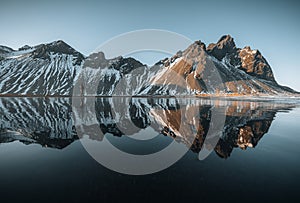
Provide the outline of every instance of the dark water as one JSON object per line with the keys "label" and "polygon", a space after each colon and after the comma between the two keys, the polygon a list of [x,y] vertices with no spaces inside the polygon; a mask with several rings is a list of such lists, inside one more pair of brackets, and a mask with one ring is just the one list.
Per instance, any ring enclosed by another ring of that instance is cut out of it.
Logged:
{"label": "dark water", "polygon": [[[188,201],[203,202],[261,202],[280,201],[299,202],[300,174],[300,136],[300,108],[294,103],[204,100],[198,99],[150,98],[105,98],[72,100],[68,98],[0,98],[0,194],[1,202],[78,202],[88,201],[95,202],[136,201],[143,202],[163,201],[182,202]],[[119,171],[132,168],[138,173],[146,172],[155,165],[165,164],[182,150],[187,149],[180,159],[166,169],[146,175],[129,175],[111,170],[98,163],[87,151],[88,142],[102,153],[99,158],[115,161],[117,155],[105,148],[108,142],[121,151],[141,157],[159,152],[174,143],[176,147],[165,156],[159,156],[157,162],[144,163],[139,161],[127,163],[120,159]],[[198,155],[205,151],[204,155]]]}

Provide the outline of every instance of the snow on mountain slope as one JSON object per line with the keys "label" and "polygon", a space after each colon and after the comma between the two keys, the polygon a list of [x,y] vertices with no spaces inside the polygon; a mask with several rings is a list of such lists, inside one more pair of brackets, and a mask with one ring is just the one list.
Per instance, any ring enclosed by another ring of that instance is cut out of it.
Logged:
{"label": "snow on mountain slope", "polygon": [[299,95],[296,91],[278,84],[275,79],[271,68],[267,61],[258,50],[253,50],[249,47],[237,48],[231,36],[225,35],[215,44],[206,45],[200,41],[196,41],[183,51],[179,51],[173,57],[162,60],[153,66],[147,66],[131,57],[125,58],[121,56],[111,59],[106,59],[103,52],[94,53],[85,58],[84,56],[62,41],[58,41],[33,47],[25,46],[16,51],[4,46],[0,46],[0,95],[40,95],[62,96],[81,95],[88,96],[95,95],[106,96],[119,95],[138,95],[142,96],[155,95],[175,96],[184,95],[240,96],[244,95],[259,96],[263,95],[282,96]]}
{"label": "snow on mountain slope", "polygon": [[74,79],[80,70],[81,68],[81,64],[84,60],[84,56],[62,41],[57,41],[52,43],[39,45],[35,47],[25,47],[17,51],[13,51],[1,55],[2,59],[0,62],[0,90],[1,94],[24,95],[70,95],[72,92],[73,83]]}
{"label": "snow on mountain slope", "polygon": [[[274,78],[271,68],[266,61],[261,55],[259,51],[253,51],[248,47],[241,49],[236,48],[233,38],[228,35],[222,37],[217,44],[211,44],[208,48],[200,41],[195,42],[182,52],[178,52],[174,57],[163,61],[164,67],[172,69],[183,77],[192,93],[198,94],[223,95],[290,95],[297,92],[290,89],[278,85]],[[218,82],[218,77],[212,78],[216,75],[219,75],[220,80]],[[175,65],[173,61],[177,62]]]}
{"label": "snow on mountain slope", "polygon": [[[265,95],[281,95],[290,96],[297,92],[289,88],[281,86],[276,82],[271,69],[266,60],[262,56],[258,50],[254,51],[247,47],[243,49],[236,48],[233,39],[228,35],[222,37],[217,44],[211,45],[207,48],[201,41],[197,41],[191,45],[184,51],[180,51],[172,57],[161,61],[151,67],[143,66],[131,66],[132,71],[122,72],[119,66],[111,65],[107,65],[103,67],[95,65],[94,69],[100,71],[97,76],[100,81],[98,86],[97,95],[138,95],[142,96],[149,95],[163,95],[167,96],[192,95],[214,95],[218,96],[231,95],[235,96],[246,95],[254,95],[258,96]],[[129,67],[128,63],[121,62],[121,68],[124,64]]]}
{"label": "snow on mountain slope", "polygon": [[125,74],[127,74],[137,67],[145,66],[133,58],[127,58],[119,57],[112,59],[107,59],[104,57],[104,53],[100,52],[98,53],[94,53],[87,57],[83,64],[82,70],[77,79],[75,88],[74,95],[83,95],[87,96],[96,95],[111,95],[113,92],[115,87],[118,83],[121,77]]}

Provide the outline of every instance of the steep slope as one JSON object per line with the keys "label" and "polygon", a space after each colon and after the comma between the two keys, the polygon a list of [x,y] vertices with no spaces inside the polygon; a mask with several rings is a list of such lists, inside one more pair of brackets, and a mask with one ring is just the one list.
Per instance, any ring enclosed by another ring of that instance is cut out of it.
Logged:
{"label": "steep slope", "polygon": [[0,61],[0,94],[23,95],[71,95],[74,80],[81,68],[81,65],[84,59],[84,56],[62,41],[56,41],[49,44],[43,44],[33,47],[25,46],[16,51],[7,48],[8,52],[2,52],[0,56],[3,58]]}
{"label": "steep slope", "polygon": [[294,90],[288,87],[283,86],[279,85],[276,81],[271,67],[267,61],[263,56],[259,50],[252,50],[249,45],[242,48],[237,48],[235,44],[234,39],[229,35],[223,35],[220,39],[216,44],[211,44],[207,47],[206,52],[220,61],[222,61],[229,66],[233,66],[238,69],[241,70],[251,76],[255,79],[262,83],[262,90],[258,93],[271,93],[275,94],[282,93],[299,93]]}
{"label": "steep slope", "polygon": [[[162,62],[166,68],[171,69],[186,79],[187,87],[197,94],[232,95],[277,95],[292,94],[296,92],[288,88],[278,85],[273,75],[271,68],[259,51],[255,50],[254,51],[247,47],[243,49],[237,48],[232,38],[228,35],[222,37],[217,44],[210,44],[207,48],[201,41],[197,41],[191,45],[183,52],[179,52],[173,57]],[[217,79],[221,77],[221,81]]]}
{"label": "steep slope", "polygon": [[250,75],[258,78],[267,80],[271,81],[275,83],[275,79],[272,70],[270,66],[266,60],[258,50],[253,50],[248,46],[242,49],[236,47],[234,40],[230,35],[225,35],[215,44],[213,43],[208,46],[206,50],[209,55],[213,56],[220,61],[224,60],[228,62],[232,65],[242,70]]}
{"label": "steep slope", "polygon": [[[133,58],[129,57],[129,58],[118,57],[111,59],[106,59],[103,52],[94,53],[87,57],[83,64],[82,70],[78,77],[73,95],[83,95],[87,96],[96,95],[102,95],[107,96],[112,95],[114,91],[116,86],[119,82],[125,75],[132,74],[132,71],[140,67],[147,67],[141,63]],[[132,84],[125,86],[127,90],[131,89],[135,89],[133,82],[135,81],[131,80]]]}

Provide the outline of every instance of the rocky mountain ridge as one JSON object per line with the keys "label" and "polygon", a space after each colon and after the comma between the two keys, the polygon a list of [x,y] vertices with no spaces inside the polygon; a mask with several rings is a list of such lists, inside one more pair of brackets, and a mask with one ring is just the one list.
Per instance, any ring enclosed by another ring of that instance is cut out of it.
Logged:
{"label": "rocky mountain ridge", "polygon": [[164,59],[149,67],[132,58],[117,57],[112,59],[106,59],[103,52],[93,53],[86,57],[61,40],[32,47],[26,45],[17,50],[0,45],[0,93],[3,96],[7,95],[48,96],[74,96],[74,86],[76,95],[87,96],[91,95],[108,96],[117,95],[144,96],[157,95],[166,96],[183,95],[214,96],[266,95],[277,96],[275,95],[285,96],[298,95],[296,91],[278,84],[275,79],[271,68],[267,61],[258,50],[253,50],[248,46],[242,48],[237,48],[233,38],[229,35],[223,35],[217,43],[206,46],[202,41],[196,41],[183,51],[179,51],[172,57]]}
{"label": "rocky mountain ridge", "polygon": [[0,47],[0,91],[1,95],[26,95],[30,96],[41,95],[45,96],[48,95],[56,95],[60,96],[65,95],[71,95],[72,92],[73,82],[80,71],[85,57],[70,46],[62,41],[56,41],[48,44],[42,44],[34,47],[26,46],[16,50]]}

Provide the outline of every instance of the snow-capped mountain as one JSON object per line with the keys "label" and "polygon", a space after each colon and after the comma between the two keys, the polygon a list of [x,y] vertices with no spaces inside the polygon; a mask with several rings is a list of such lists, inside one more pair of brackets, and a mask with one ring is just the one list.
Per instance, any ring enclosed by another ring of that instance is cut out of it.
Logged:
{"label": "snow-capped mountain", "polygon": [[[251,50],[249,46],[242,49],[237,48],[232,37],[228,35],[221,38],[216,44],[210,44],[208,47],[200,41],[196,41],[185,50],[179,52],[171,58],[167,58],[150,67],[135,63],[126,63],[125,65],[131,67],[131,71],[124,72],[120,70],[120,66],[110,65],[103,67],[99,66],[102,71],[96,76],[100,80],[97,91],[98,95],[138,95],[142,96],[149,95],[163,95],[167,96],[174,95],[215,95],[219,96],[228,95],[290,95],[298,92],[286,87],[282,86],[277,83],[275,79],[271,68],[266,60],[258,50]],[[93,69],[98,69],[94,65]],[[121,67],[125,64],[121,63]]]}
{"label": "snow-capped mountain", "polygon": [[6,47],[0,47],[0,94],[5,95],[69,95],[72,93],[73,81],[81,69],[81,65],[84,59],[84,56],[62,41],[56,41],[49,44],[43,44],[33,47],[25,46],[16,51]]}
{"label": "snow-capped mountain", "polygon": [[177,53],[172,57],[164,59],[152,66],[147,66],[132,58],[117,57],[112,59],[106,59],[103,52],[94,53],[87,57],[84,56],[62,41],[58,41],[48,44],[44,44],[33,47],[25,46],[18,50],[14,50],[8,47],[0,46],[0,95],[15,95],[40,96],[45,95],[49,96],[94,95],[106,96],[117,95],[138,95],[142,96],[149,95],[197,95],[204,96],[211,95],[215,96],[240,95],[281,95],[288,96],[298,93],[287,87],[281,86],[276,82],[271,68],[267,61],[258,50],[253,50],[249,47],[237,48],[231,36],[225,35],[215,44],[206,45],[200,41],[196,41],[186,49]]}
{"label": "snow-capped mountain", "polygon": [[[137,68],[141,68],[146,69],[146,66],[141,63],[133,58],[129,57],[129,58],[118,57],[113,59],[106,59],[103,52],[94,53],[85,59],[81,72],[78,76],[75,82],[75,87],[73,95],[83,95],[87,96],[94,95],[113,95],[116,85],[120,82],[121,78],[125,78],[132,74],[132,71]],[[136,88],[133,83],[134,77],[131,77],[130,79],[131,84],[126,86],[126,90],[128,91]]]}

